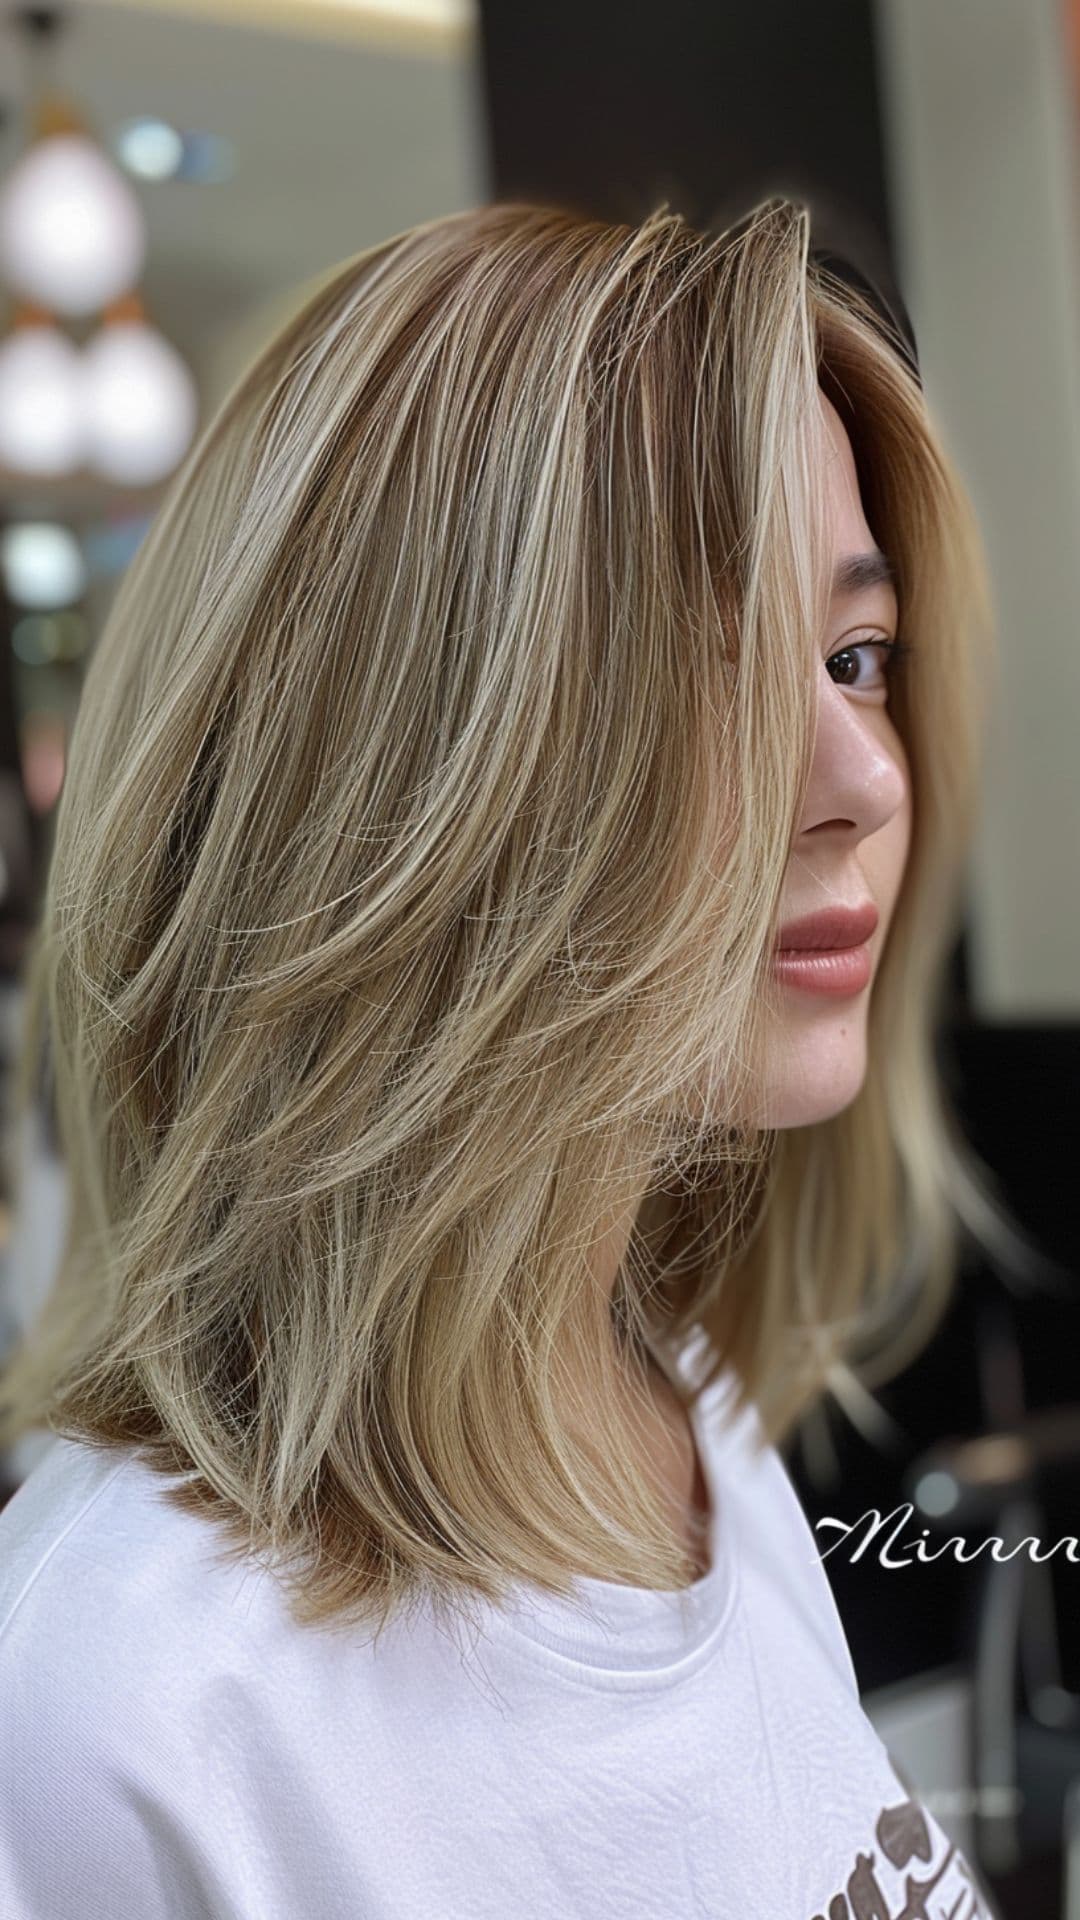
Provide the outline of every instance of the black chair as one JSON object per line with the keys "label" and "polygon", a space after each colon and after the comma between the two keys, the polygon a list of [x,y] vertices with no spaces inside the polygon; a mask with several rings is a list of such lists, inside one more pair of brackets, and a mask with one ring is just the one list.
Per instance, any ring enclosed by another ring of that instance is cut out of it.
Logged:
{"label": "black chair", "polygon": [[[1080,1693],[1065,1685],[1052,1562],[1063,1563],[1063,1579],[1080,1596],[1080,1543],[1068,1529],[1080,1509],[1080,1404],[1025,1411],[1018,1346],[1008,1324],[1008,1310],[999,1304],[980,1342],[983,1378],[994,1383],[985,1397],[1011,1403],[1010,1417],[976,1437],[941,1440],[922,1453],[905,1474],[905,1494],[933,1536],[958,1536],[960,1557],[979,1567],[966,1658],[972,1689],[971,1757],[976,1865],[999,1896],[1023,1890],[1025,1920],[1064,1920],[1068,1849],[1080,1845]],[[1080,1891],[1073,1866],[1074,1895]]]}

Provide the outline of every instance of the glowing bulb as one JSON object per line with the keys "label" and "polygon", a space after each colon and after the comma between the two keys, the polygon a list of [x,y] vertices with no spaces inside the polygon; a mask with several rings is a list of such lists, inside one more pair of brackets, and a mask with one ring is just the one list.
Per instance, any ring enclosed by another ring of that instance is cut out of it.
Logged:
{"label": "glowing bulb", "polygon": [[83,404],[88,463],[108,478],[125,485],[146,485],[164,477],[177,466],[193,437],[199,409],[195,384],[186,363],[160,332],[141,321],[123,321],[106,324],[83,348]]}
{"label": "glowing bulb", "polygon": [[50,610],[67,606],[80,597],[86,585],[86,568],[79,543],[69,528],[53,522],[26,521],[9,523],[0,534],[0,567],[8,596],[15,606],[37,610]]}
{"label": "glowing bulb", "polygon": [[63,315],[86,315],[97,311],[138,282],[146,251],[145,224],[137,196],[120,171],[93,140],[80,133],[64,132],[34,141],[9,171],[0,188],[0,269],[12,288]]}
{"label": "glowing bulb", "polygon": [[77,346],[57,327],[47,324],[19,325],[0,344],[0,463],[25,474],[58,476],[76,470],[84,459],[83,393],[82,359]]}

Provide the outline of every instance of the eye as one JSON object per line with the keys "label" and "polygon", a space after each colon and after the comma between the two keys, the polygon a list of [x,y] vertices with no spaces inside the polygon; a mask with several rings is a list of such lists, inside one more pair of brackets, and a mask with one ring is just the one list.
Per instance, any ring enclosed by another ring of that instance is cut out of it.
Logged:
{"label": "eye", "polygon": [[899,639],[881,637],[873,640],[849,644],[830,656],[826,663],[830,671],[839,661],[843,674],[858,674],[863,664],[859,655],[875,653],[880,655],[881,676],[878,680],[854,677],[835,678],[838,684],[860,691],[871,691],[880,688],[887,690],[900,664],[913,650],[912,645]]}

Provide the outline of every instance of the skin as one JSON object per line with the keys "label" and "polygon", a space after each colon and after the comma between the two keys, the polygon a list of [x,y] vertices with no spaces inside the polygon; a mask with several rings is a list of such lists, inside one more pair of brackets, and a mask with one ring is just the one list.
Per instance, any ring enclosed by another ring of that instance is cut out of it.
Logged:
{"label": "skin", "polygon": [[[760,1124],[775,1128],[800,1127],[834,1116],[857,1097],[866,1071],[868,1006],[877,964],[888,933],[909,852],[912,811],[908,760],[887,704],[887,654],[871,645],[852,655],[845,650],[869,640],[896,637],[899,611],[893,587],[880,584],[834,601],[822,637],[815,751],[804,810],[793,844],[781,902],[781,924],[832,903],[874,900],[880,919],[869,944],[873,971],[868,986],[855,995],[833,998],[786,987],[784,1012],[769,1053],[761,1094]],[[700,1574],[706,1569],[699,1537],[708,1519],[708,1496],[688,1414],[661,1370],[651,1361],[657,1430],[643,1466],[661,1485],[675,1529]],[[822,425],[820,481],[828,506],[834,562],[876,545],[864,513],[851,444],[838,412],[819,389]],[[636,1207],[607,1224],[595,1245],[596,1272],[611,1287],[625,1252]]]}
{"label": "skin", "polygon": [[[898,605],[893,587],[879,585],[833,602],[822,643],[815,753],[805,806],[791,854],[782,900],[782,923],[834,903],[873,900],[881,917],[869,944],[874,973],[888,933],[909,852],[912,811],[908,760],[887,703],[887,654],[870,646],[851,657],[835,658],[863,640],[897,635]],[[763,1090],[763,1125],[780,1128],[806,1125],[836,1115],[856,1098],[865,1076],[867,1019],[873,975],[860,993],[833,1000],[789,987]],[[851,443],[837,411],[819,391],[825,438],[820,480],[830,509],[834,562],[876,545],[863,511]]]}

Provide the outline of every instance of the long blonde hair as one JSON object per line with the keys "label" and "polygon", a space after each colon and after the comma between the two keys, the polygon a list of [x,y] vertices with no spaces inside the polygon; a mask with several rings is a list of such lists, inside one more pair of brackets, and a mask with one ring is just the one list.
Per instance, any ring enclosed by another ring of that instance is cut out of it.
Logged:
{"label": "long blonde hair", "polygon": [[[962,1226],[1007,1261],[1021,1243],[947,1107],[931,1044],[961,900],[993,660],[989,592],[975,518],[912,373],[874,307],[812,259],[806,207],[777,195],[719,233],[698,233],[665,206],[633,226],[550,207],[499,202],[412,228],[340,266],[247,368],[187,458],[119,589],[85,676],[30,970],[21,1098],[46,1047],[71,1196],[67,1242],[53,1295],[3,1377],[3,1443],[36,1425],[140,1456],[175,1482],[167,1498],[217,1518],[227,1554],[270,1553],[300,1622],[383,1621],[414,1599],[454,1608],[524,1579],[565,1595],[572,1570],[649,1587],[684,1584],[688,1563],[631,1451],[644,1356],[704,1327],[715,1372],[727,1364],[779,1440],[873,1327],[877,1376],[919,1348],[948,1297]],[[769,960],[786,866],[809,775],[828,581],[816,465],[820,384],[852,434],[868,522],[898,570],[902,633],[915,650],[891,698],[914,782],[912,850],[869,1006],[869,1069],[855,1102],[831,1120],[783,1132],[740,1121],[778,1005]],[[596,1288],[589,1248],[636,1194],[643,1201],[614,1293]],[[696,1110],[685,1094],[707,1068],[723,1099]]]}

